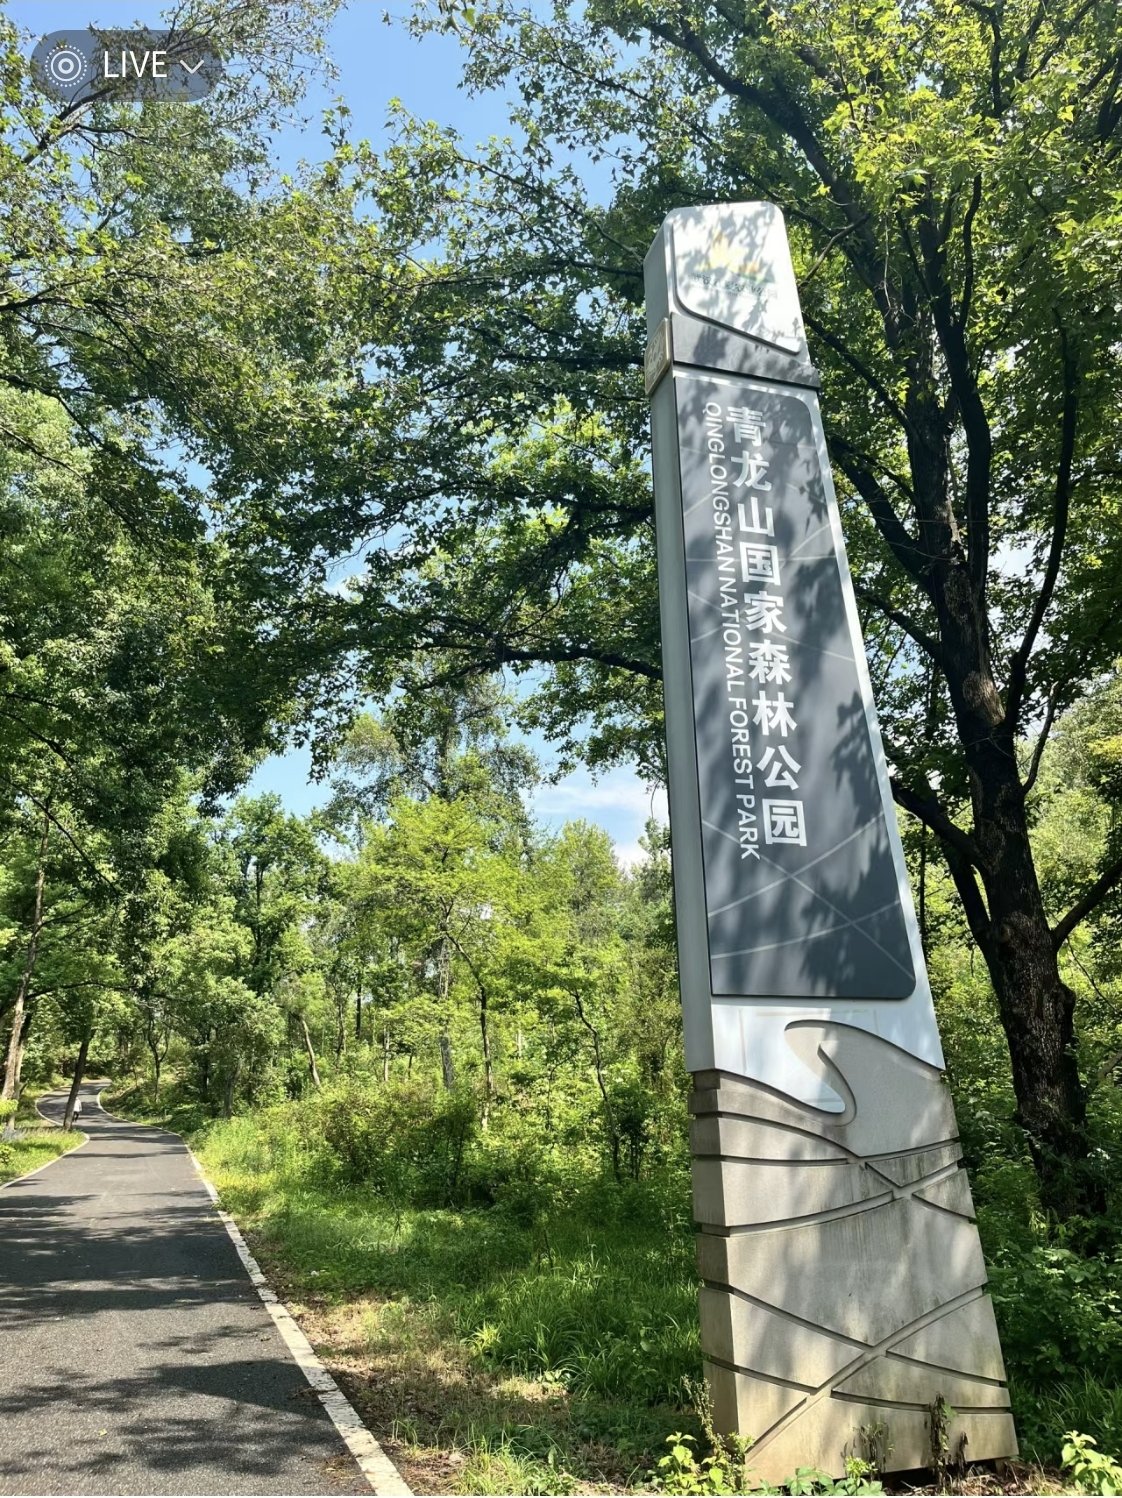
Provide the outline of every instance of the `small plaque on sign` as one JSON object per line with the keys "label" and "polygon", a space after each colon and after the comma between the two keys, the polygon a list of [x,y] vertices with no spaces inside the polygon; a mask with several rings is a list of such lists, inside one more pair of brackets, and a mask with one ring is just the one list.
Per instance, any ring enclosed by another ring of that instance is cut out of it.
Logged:
{"label": "small plaque on sign", "polygon": [[647,395],[651,395],[662,377],[670,367],[672,360],[671,337],[671,326],[669,318],[664,318],[648,339],[644,357],[644,388]]}

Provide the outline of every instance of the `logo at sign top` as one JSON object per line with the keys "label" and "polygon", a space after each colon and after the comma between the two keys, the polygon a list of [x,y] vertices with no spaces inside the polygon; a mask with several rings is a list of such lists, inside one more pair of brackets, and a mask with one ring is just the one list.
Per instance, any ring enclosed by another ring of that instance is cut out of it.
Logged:
{"label": "logo at sign top", "polygon": [[706,260],[708,268],[715,271],[724,270],[754,281],[774,280],[774,272],[758,258],[735,246],[724,233],[718,232],[713,239]]}

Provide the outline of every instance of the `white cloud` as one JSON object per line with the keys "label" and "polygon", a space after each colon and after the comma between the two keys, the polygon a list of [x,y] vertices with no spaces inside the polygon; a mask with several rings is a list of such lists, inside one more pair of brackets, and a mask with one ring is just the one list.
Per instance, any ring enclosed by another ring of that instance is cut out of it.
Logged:
{"label": "white cloud", "polygon": [[535,793],[533,799],[535,808],[540,814],[554,816],[585,816],[596,821],[596,813],[604,809],[641,815],[644,819],[651,814],[666,818],[666,793],[660,788],[652,788],[631,771],[622,768],[610,771],[594,780],[587,770],[579,768],[558,782],[541,786]]}
{"label": "white cloud", "polygon": [[626,843],[618,843],[614,845],[614,853],[617,861],[624,869],[630,869],[642,862],[647,855],[639,840]]}
{"label": "white cloud", "polygon": [[580,768],[555,784],[541,786],[532,797],[532,808],[541,821],[557,827],[567,820],[582,819],[603,826],[612,838],[619,861],[627,867],[644,857],[638,842],[646,821],[652,815],[665,824],[668,817],[666,794],[662,788],[652,788],[630,770],[614,769],[594,780],[586,769]]}

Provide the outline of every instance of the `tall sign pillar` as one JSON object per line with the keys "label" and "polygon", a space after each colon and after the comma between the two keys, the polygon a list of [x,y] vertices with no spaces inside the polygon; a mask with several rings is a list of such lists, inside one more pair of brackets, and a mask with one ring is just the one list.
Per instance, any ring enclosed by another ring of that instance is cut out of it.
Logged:
{"label": "tall sign pillar", "polygon": [[666,219],[645,262],[649,338],[645,374],[651,400],[673,860],[687,1064],[693,1075],[693,1183],[700,1269],[702,1345],[718,1428],[754,1438],[751,1464],[762,1480],[779,1480],[808,1463],[841,1475],[847,1455],[868,1456],[890,1471],[927,1466],[933,1460],[932,1404],[950,1406],[949,1453],[978,1461],[1017,1453],[1005,1375],[878,728],[783,219],[773,204],[749,203],[677,210]]}

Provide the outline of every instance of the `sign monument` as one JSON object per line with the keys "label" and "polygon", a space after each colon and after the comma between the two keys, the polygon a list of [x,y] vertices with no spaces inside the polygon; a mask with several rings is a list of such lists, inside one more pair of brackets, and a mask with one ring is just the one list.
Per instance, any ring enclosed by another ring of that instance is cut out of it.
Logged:
{"label": "sign monument", "polygon": [[780,1480],[804,1464],[840,1474],[850,1454],[893,1471],[932,1464],[932,1405],[950,1406],[949,1453],[978,1461],[1017,1453],[1003,1365],[878,728],[783,217],[770,203],[679,209],[667,217],[645,261],[649,337],[644,372],[650,395],[670,783],[671,831],[687,1064],[694,1077],[692,1155],[700,1270],[702,1344],[718,1428],[754,1438],[751,1466],[763,1480]]}

